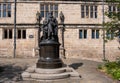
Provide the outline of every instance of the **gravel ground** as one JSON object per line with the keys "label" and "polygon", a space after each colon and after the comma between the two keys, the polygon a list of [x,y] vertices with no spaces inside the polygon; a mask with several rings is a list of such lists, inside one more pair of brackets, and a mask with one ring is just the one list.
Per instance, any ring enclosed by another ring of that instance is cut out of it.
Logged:
{"label": "gravel ground", "polygon": [[67,59],[63,60],[63,62],[70,66],[71,67],[72,67],[82,76],[81,80],[77,80],[73,79],[72,80],[68,79],[65,79],[53,81],[36,82],[32,81],[22,81],[21,74],[24,70],[31,66],[35,65],[35,64],[37,61],[37,59],[24,59],[16,58],[17,59],[8,58],[10,59],[6,58],[8,59],[4,58],[0,58],[0,67],[3,68],[3,72],[1,69],[2,72],[0,72],[0,83],[120,83],[118,82],[113,80],[103,74],[98,71],[97,70],[97,65],[102,64],[99,62],[91,61],[87,60],[75,59]]}

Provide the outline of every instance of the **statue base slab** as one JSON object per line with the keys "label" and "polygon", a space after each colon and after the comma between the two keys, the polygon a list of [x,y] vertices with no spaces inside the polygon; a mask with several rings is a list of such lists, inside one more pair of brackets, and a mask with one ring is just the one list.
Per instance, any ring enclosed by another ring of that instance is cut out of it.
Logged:
{"label": "statue base slab", "polygon": [[79,73],[76,72],[73,68],[67,67],[60,68],[54,69],[46,69],[38,68],[35,66],[31,67],[29,67],[26,71],[22,73],[22,76],[23,80],[28,81],[26,80],[30,81],[28,80],[35,81],[33,80],[38,81],[43,81],[48,80],[48,81],[61,79],[74,78],[78,78],[76,79],[80,80],[80,76]]}

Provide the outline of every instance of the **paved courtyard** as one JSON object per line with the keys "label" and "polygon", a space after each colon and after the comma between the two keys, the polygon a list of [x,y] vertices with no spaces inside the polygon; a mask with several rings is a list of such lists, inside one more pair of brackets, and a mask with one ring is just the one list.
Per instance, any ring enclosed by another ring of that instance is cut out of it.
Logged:
{"label": "paved courtyard", "polygon": [[[64,63],[65,63],[71,67],[72,67],[82,76],[81,80],[77,80],[73,79],[74,80],[66,79],[65,79],[54,81],[53,80],[49,82],[48,81],[40,82],[37,83],[120,83],[116,81],[115,81],[110,78],[106,76],[102,73],[97,70],[97,65],[102,64],[99,62],[91,61],[87,60],[75,59],[66,59],[62,61],[64,61]],[[37,61],[37,59],[19,59],[21,58],[17,59],[19,58],[14,59],[10,59],[0,58],[0,67],[4,68],[4,71],[0,73],[0,83],[36,83],[38,82],[28,81],[30,82],[26,81],[21,81],[21,76],[20,76],[23,71],[27,68],[31,66],[35,65],[35,64]],[[2,71],[1,69],[0,71]]]}

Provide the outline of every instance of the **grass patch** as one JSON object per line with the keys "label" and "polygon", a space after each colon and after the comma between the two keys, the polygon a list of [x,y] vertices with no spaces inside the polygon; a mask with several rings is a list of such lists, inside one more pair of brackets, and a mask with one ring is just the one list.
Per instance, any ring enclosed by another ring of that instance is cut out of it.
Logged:
{"label": "grass patch", "polygon": [[106,63],[102,65],[98,65],[98,69],[103,72],[106,73],[112,77],[113,79],[120,80],[120,61],[116,61],[112,62],[106,61],[108,62],[104,62]]}

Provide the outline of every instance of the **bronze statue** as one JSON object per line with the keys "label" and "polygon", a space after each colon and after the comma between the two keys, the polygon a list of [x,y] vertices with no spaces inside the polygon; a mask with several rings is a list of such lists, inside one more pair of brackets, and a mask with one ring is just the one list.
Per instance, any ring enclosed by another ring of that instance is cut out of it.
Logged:
{"label": "bronze statue", "polygon": [[42,29],[43,33],[42,40],[44,40],[48,38],[48,30],[47,21],[46,18],[43,22]]}
{"label": "bronze statue", "polygon": [[43,35],[42,40],[48,39],[49,40],[56,40],[57,42],[58,38],[57,39],[58,31],[58,23],[55,17],[54,18],[52,12],[49,12],[48,14],[48,18],[46,21],[46,18],[43,22],[43,26],[42,27],[43,31]]}
{"label": "bronze statue", "polygon": [[45,69],[49,68],[47,69],[61,68],[63,66],[63,62],[62,61],[59,57],[59,48],[60,44],[58,40],[58,23],[55,17],[54,18],[52,12],[49,12],[48,17],[48,18],[43,21],[42,29],[43,31],[43,35],[40,42],[39,43],[39,49],[40,47],[39,51],[39,55],[40,57],[36,65],[38,69],[39,68],[47,68]]}

